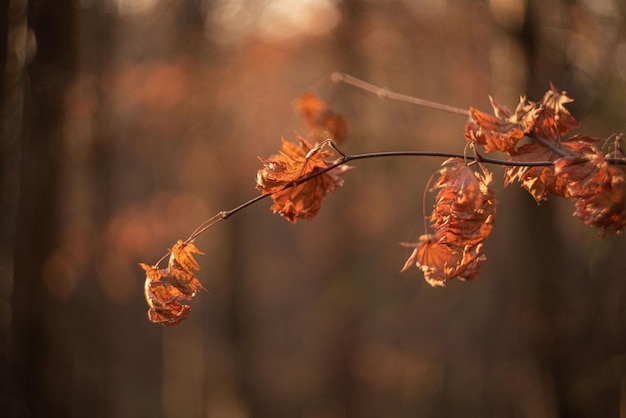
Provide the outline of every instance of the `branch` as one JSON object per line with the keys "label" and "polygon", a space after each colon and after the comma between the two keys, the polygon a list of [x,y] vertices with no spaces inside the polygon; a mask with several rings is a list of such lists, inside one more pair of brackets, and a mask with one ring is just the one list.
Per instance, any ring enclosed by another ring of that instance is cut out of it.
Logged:
{"label": "branch", "polygon": [[[187,244],[216,224],[229,218],[233,215],[250,206],[276,193],[305,183],[338,167],[351,161],[380,158],[397,157],[436,157],[457,158],[504,166],[547,166],[554,165],[552,161],[521,162],[496,159],[485,157],[478,155],[474,156],[457,153],[421,151],[399,151],[379,152],[349,155],[341,152],[333,142],[329,141],[330,146],[343,156],[327,167],[287,184],[282,188],[272,193],[261,194],[229,210],[221,211],[211,217],[200,224],[190,235],[184,242]],[[154,265],[157,266],[165,260],[172,252],[168,252]],[[625,164],[626,162],[619,160]]]}
{"label": "branch", "polygon": [[[285,185],[280,189],[271,193],[263,193],[229,210],[219,212],[199,225],[184,242],[189,243],[208,229],[216,224],[229,218],[240,211],[274,194],[290,188],[298,186],[351,161],[379,158],[396,157],[436,157],[457,158],[491,164],[515,167],[526,167],[549,166],[553,165],[555,161],[534,161],[530,162],[510,161],[486,157],[479,154],[469,155],[456,153],[425,151],[395,151],[379,152],[349,155],[341,151],[331,139],[319,143],[317,147],[328,145],[342,156],[327,167]],[[465,116],[471,115],[467,110],[441,104],[391,91],[367,82],[345,73],[335,72],[330,75],[331,81],[336,83],[341,82],[374,94],[382,98],[386,98],[432,109]],[[560,157],[567,157],[571,155],[565,151],[557,147],[549,141],[532,132],[531,137]],[[622,158],[605,158],[611,164],[626,165],[626,160]],[[171,250],[154,265],[157,266],[171,254]]]}
{"label": "branch", "polygon": [[[339,72],[333,72],[330,77],[331,81],[337,83],[343,83],[374,94],[380,97],[407,103],[422,107],[438,110],[469,117],[470,113],[467,110],[430,101],[391,91],[384,87],[380,87],[348,74]],[[567,152],[555,146],[545,139],[535,134],[529,135],[557,155],[564,157],[571,156]],[[504,162],[487,158],[480,157],[480,161],[490,163],[513,166],[518,165],[511,162]],[[610,164],[626,165],[626,161],[619,158],[606,158]],[[537,164],[530,163],[518,164],[527,166],[538,165],[538,166],[549,165],[539,161]],[[427,153],[428,156],[446,156],[439,153]],[[358,159],[373,158],[371,156],[356,157],[350,159]],[[414,153],[396,153],[399,155],[419,155]]]}
{"label": "branch", "polygon": [[375,94],[379,97],[403,102],[419,106],[465,116],[469,116],[469,111],[456,107],[444,105],[439,103],[417,98],[403,94],[391,91],[386,88],[376,86],[348,74],[336,72],[330,76],[331,81],[336,83],[341,82],[358,88],[365,91]]}
{"label": "branch", "polygon": [[[317,213],[324,198],[343,182],[337,176],[347,171],[349,161],[395,157],[443,157],[449,160],[429,179],[424,194],[438,188],[436,203],[431,216],[426,216],[426,196],[423,200],[424,232],[416,243],[400,243],[414,249],[401,271],[414,265],[422,271],[427,282],[434,286],[442,286],[454,277],[469,280],[477,276],[480,262],[487,258],[482,252],[483,242],[491,232],[495,214],[495,203],[492,173],[480,164],[481,174],[473,169],[468,161],[512,167],[559,167],[553,170],[512,170],[516,179],[527,189],[538,202],[553,194],[576,201],[575,215],[588,224],[601,229],[601,236],[611,232],[619,233],[626,225],[624,190],[625,174],[621,168],[608,167],[606,163],[626,165],[620,135],[615,138],[614,151],[606,156],[588,137],[577,140],[572,149],[560,148],[561,136],[578,124],[562,105],[572,100],[552,86],[540,104],[523,100],[517,105],[531,110],[523,114],[522,122],[533,127],[526,135],[557,156],[553,161],[509,161],[481,156],[476,149],[477,144],[485,146],[485,151],[498,150],[506,152],[509,156],[524,155],[524,159],[541,158],[534,148],[516,154],[519,130],[511,130],[511,124],[519,123],[517,115],[509,117],[509,111],[492,102],[495,116],[460,109],[390,91],[347,74],[335,72],[329,77],[333,83],[342,82],[378,96],[471,118],[466,125],[466,150],[471,147],[472,154],[425,151],[390,151],[347,155],[339,149],[333,139],[341,139],[345,129],[342,119],[327,108],[326,103],[315,97],[297,103],[306,125],[318,130],[316,138],[329,138],[312,146],[302,137],[300,147],[283,141],[281,153],[263,161],[264,167],[257,173],[257,188],[262,190],[261,194],[229,210],[220,211],[200,224],[185,241],[180,240],[153,266],[139,263],[146,273],[145,293],[150,321],[173,326],[186,318],[190,310],[189,303],[198,292],[204,289],[193,271],[200,268],[193,255],[203,253],[191,242],[211,227],[250,206],[272,195],[274,202],[272,209],[293,223],[298,219],[310,219]],[[301,188],[284,192],[326,174],[330,175]],[[560,179],[567,183],[559,189],[548,182]],[[157,267],[169,257],[167,270]],[[537,129],[553,124],[554,131]],[[583,171],[578,164],[585,164]],[[342,173],[331,173],[333,169]]]}

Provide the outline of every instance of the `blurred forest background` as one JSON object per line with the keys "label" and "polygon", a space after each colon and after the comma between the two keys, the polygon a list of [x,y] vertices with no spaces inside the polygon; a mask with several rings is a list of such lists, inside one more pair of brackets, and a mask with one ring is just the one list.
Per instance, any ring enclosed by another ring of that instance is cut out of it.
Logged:
{"label": "blurred forest background", "polygon": [[[29,0],[2,2],[0,192],[0,415],[4,417],[208,417],[329,418],[352,417],[626,417],[626,238],[622,235],[602,239],[573,216],[570,202],[555,200],[538,205],[522,188],[497,186],[498,218],[484,250],[488,258],[477,281],[452,282],[445,288],[430,288],[417,269],[398,274],[410,250],[397,245],[423,234],[422,196],[427,180],[443,160],[409,158],[360,161],[313,221],[292,224],[271,213],[266,199],[198,237],[200,279],[210,293],[196,296],[189,319],[168,329],[148,322],[140,262],[153,263],[206,218],[258,195],[253,186],[260,156],[276,154],[281,139],[305,133],[291,102],[310,87],[349,119],[351,130],[345,150],[350,153],[402,150],[464,151],[464,118],[387,100],[329,80],[332,71],[345,72],[389,89],[450,105],[490,111],[488,95],[513,108],[522,94],[539,101],[551,81],[576,100],[569,108],[582,125],[579,131],[602,137],[626,130],[626,3],[617,0]],[[503,168],[493,167],[498,180]]]}

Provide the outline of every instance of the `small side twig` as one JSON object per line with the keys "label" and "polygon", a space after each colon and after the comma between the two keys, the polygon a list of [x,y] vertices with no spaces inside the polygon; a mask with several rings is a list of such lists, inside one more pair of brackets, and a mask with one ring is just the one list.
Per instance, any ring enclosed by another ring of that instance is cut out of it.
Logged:
{"label": "small side twig", "polygon": [[335,72],[330,77],[331,81],[338,83],[339,82],[354,86],[360,89],[374,94],[382,98],[386,98],[415,105],[432,109],[465,116],[469,116],[469,111],[467,110],[430,101],[395,92],[372,84],[345,73]]}

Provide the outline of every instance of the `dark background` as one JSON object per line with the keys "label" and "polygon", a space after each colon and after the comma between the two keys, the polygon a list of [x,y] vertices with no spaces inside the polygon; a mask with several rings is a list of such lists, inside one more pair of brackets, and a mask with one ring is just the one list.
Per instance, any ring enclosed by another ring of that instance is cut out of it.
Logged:
{"label": "dark background", "polygon": [[155,263],[177,239],[184,238],[204,219],[256,196],[254,181],[260,157],[275,154],[282,136],[290,140],[304,132],[291,101],[311,87],[349,119],[352,134],[344,147],[350,153],[399,150],[464,151],[464,118],[387,100],[328,79],[333,71],[346,72],[392,90],[463,108],[471,105],[489,112],[488,94],[513,108],[522,94],[539,101],[551,82],[577,100],[569,106],[584,132],[603,137],[626,130],[626,12],[623,1],[302,0],[13,0],[1,3],[2,139],[0,150],[0,414],[4,417],[306,417],[626,417],[626,241],[622,235],[596,239],[597,232],[573,218],[571,202],[555,200],[538,205],[519,187],[502,188],[502,168],[492,167],[498,180],[496,225],[484,248],[488,257],[478,280],[431,289],[417,269],[398,274],[410,250],[397,245],[423,234],[422,193],[440,158],[363,160],[345,177],[346,185],[328,198],[315,220],[292,225],[269,211],[265,200],[211,229],[195,241],[202,250],[200,279],[209,292],[196,297],[189,320],[169,329],[147,322],[140,262]]}

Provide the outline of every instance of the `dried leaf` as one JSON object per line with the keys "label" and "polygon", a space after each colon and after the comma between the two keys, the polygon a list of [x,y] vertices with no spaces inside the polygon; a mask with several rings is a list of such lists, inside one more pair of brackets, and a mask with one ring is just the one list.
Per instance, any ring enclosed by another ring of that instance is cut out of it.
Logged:
{"label": "dried leaf", "polygon": [[454,278],[469,280],[475,278],[479,272],[480,262],[486,259],[482,252],[482,244],[492,230],[495,214],[495,200],[492,188],[493,180],[491,173],[484,167],[478,164],[480,171],[474,171],[459,159],[455,158],[444,161],[443,168],[438,171],[431,191],[438,190],[435,206],[430,216],[431,225],[436,233],[422,235],[418,243],[402,243],[403,246],[415,248],[402,269],[404,271],[414,264],[422,271],[427,282],[434,286],[443,286],[448,281]]}
{"label": "dried leaf", "polygon": [[344,117],[336,113],[328,107],[327,103],[313,93],[309,92],[302,95],[293,103],[296,110],[300,115],[305,125],[310,131],[310,136],[317,141],[322,141],[330,138],[339,144],[347,137],[348,129],[347,123]]}
{"label": "dried leaf", "polygon": [[514,114],[509,109],[500,105],[490,96],[490,100],[494,111],[494,117],[470,107],[470,115],[465,127],[465,137],[467,141],[474,142],[484,146],[486,152],[491,152],[496,150],[513,153],[517,150],[518,142],[526,135],[535,134],[547,140],[558,142],[569,130],[578,126],[578,123],[564,106],[573,101],[562,91],[558,91],[552,84],[540,103],[528,101],[522,96]]}
{"label": "dried leaf", "polygon": [[[556,176],[554,166],[540,166],[510,167],[505,170],[505,178],[504,183],[505,187],[518,180],[522,186],[529,192],[538,203],[547,199],[548,195],[553,195],[563,197],[568,197],[567,189],[563,179]],[[509,153],[511,156],[510,161],[524,162],[547,161],[554,161],[560,157],[548,148],[543,145],[539,142],[534,142],[523,146]],[[594,143],[600,140],[593,137],[576,135],[560,143],[552,140],[548,140],[555,146],[562,145],[574,149],[576,143]]]}
{"label": "dried leaf", "polygon": [[488,236],[492,229],[495,216],[495,197],[492,189],[493,181],[491,173],[484,167],[479,165],[481,172],[474,171],[459,159],[450,159],[443,163],[444,167],[437,172],[439,176],[432,189],[438,189],[435,206],[430,218],[431,224],[438,235],[446,242],[458,246],[475,245],[483,241]]}
{"label": "dried leaf", "polygon": [[498,150],[507,152],[515,149],[518,143],[525,135],[529,133],[532,127],[532,118],[527,117],[532,110],[526,109],[525,104],[525,99],[521,99],[515,114],[513,114],[505,107],[498,104],[494,99],[490,97],[495,116],[488,115],[470,106],[470,115],[465,127],[465,136],[466,140],[477,143],[484,146],[486,152],[490,152]]}
{"label": "dried leaf", "polygon": [[205,290],[202,285],[193,272],[193,270],[199,270],[199,265],[192,254],[203,254],[192,242],[186,243],[179,239],[171,250],[171,254],[169,260],[169,267],[170,279],[173,285],[177,287],[183,294],[194,296],[196,292]]}
{"label": "dried leaf", "polygon": [[261,159],[264,166],[257,174],[256,187],[267,194],[272,193],[273,204],[271,208],[274,212],[280,214],[293,223],[300,219],[311,219],[317,214],[326,195],[335,191],[336,188],[343,185],[343,181],[339,176],[349,170],[349,166],[340,166],[333,169],[299,185],[285,188],[297,181],[329,167],[333,163],[324,159],[334,154],[327,150],[323,150],[321,146],[312,147],[304,138],[300,138],[300,147],[282,139],[282,148],[280,154],[273,156],[267,160]]}
{"label": "dried leaf", "polygon": [[539,107],[535,124],[535,131],[540,137],[556,140],[558,140],[570,131],[570,130],[579,126],[577,122],[565,107],[566,104],[573,102],[573,100],[567,96],[565,91],[559,91],[554,85],[550,84],[550,88],[544,95]]}
{"label": "dried leaf", "polygon": [[[300,146],[287,141],[282,137],[280,153],[271,157],[267,160],[259,158],[263,164],[263,168],[258,171],[257,175],[256,188],[261,190],[266,194],[273,193],[281,190],[286,186],[310,174],[315,170],[319,168],[326,168],[329,164],[324,159],[332,154],[328,151],[313,151],[313,148],[306,139],[300,137]],[[307,154],[312,151],[312,155]]]}
{"label": "dried leaf", "polygon": [[144,292],[146,300],[149,306],[148,315],[151,322],[158,323],[165,325],[175,325],[187,317],[190,308],[187,304],[192,298],[185,294],[172,283],[170,274],[167,270],[141,263],[140,265],[146,273],[146,278],[144,288]]}
{"label": "dried leaf", "polygon": [[172,247],[171,251],[170,266],[171,268],[172,262],[176,262],[179,267],[186,270],[199,270],[199,265],[195,259],[194,260],[193,254],[198,254],[200,255],[205,254],[199,250],[192,241],[186,243],[182,240],[178,240],[176,244]]}
{"label": "dried leaf", "polygon": [[555,163],[555,174],[566,184],[568,196],[575,201],[575,209],[574,216],[579,217],[585,224],[603,229],[602,235],[611,232],[620,233],[626,224],[626,172],[623,166],[609,164],[606,159],[593,143],[582,141],[563,143],[579,155],[557,159]]}
{"label": "dried leaf", "polygon": [[[555,175],[553,166],[536,166],[532,167],[527,166],[523,167],[510,167],[505,170],[505,178],[504,183],[505,187],[516,181],[529,192],[538,203],[547,199],[548,195],[564,196],[565,192],[564,184]],[[554,161],[558,156],[549,149],[537,142],[524,145],[514,151],[509,152],[511,156],[510,161],[524,162],[545,161]]]}
{"label": "dried leaf", "polygon": [[418,243],[401,243],[402,246],[415,249],[412,253],[401,270],[402,272],[408,269],[414,264],[423,272],[426,281],[432,286],[445,286],[446,282],[455,278],[463,280],[470,280],[475,278],[479,274],[480,262],[486,258],[481,252],[482,248],[482,244],[460,248],[444,242],[432,235],[421,235]]}
{"label": "dried leaf", "polygon": [[191,308],[188,304],[198,291],[205,290],[198,279],[194,276],[193,270],[199,270],[199,265],[192,254],[203,254],[193,243],[193,241],[186,243],[179,239],[172,248],[167,269],[161,269],[156,266],[150,266],[144,263],[139,263],[146,273],[144,292],[146,300],[149,306],[148,316],[150,321],[164,325],[176,325],[188,316]]}
{"label": "dried leaf", "polygon": [[187,305],[180,305],[180,310],[177,311],[176,309],[171,307],[167,310],[157,309],[150,308],[148,312],[148,317],[151,322],[160,324],[166,326],[178,325],[181,321],[187,318],[191,308]]}

